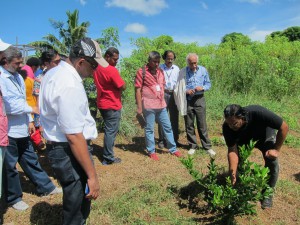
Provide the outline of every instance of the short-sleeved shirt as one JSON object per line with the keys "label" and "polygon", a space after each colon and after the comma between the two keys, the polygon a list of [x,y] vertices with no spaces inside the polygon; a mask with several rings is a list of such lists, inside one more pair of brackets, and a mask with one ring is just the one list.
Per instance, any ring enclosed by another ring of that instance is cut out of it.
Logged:
{"label": "short-sleeved shirt", "polygon": [[94,75],[94,80],[97,90],[97,107],[100,109],[110,110],[108,109],[116,110],[120,110],[122,107],[121,99],[121,95],[122,91],[121,88],[125,83],[123,79],[121,77],[117,69],[114,67],[110,65],[106,67],[101,67],[103,66],[99,65],[98,66],[93,75]]}
{"label": "short-sleeved shirt", "polygon": [[231,147],[235,145],[242,146],[242,145],[249,144],[252,139],[257,142],[256,147],[260,149],[264,146],[265,142],[275,135],[275,130],[279,130],[283,122],[282,118],[277,115],[269,110],[261,106],[257,105],[251,105],[244,107],[247,113],[246,114],[246,123],[244,127],[237,131],[233,131],[225,122],[223,125],[223,133],[227,146]]}
{"label": "short-sleeved shirt", "polygon": [[90,113],[88,105],[88,101],[81,78],[73,66],[65,62],[60,62],[60,64],[47,72],[43,79],[41,85],[39,103],[41,124],[44,129],[44,135],[47,140],[59,142],[67,142],[66,134],[71,134],[82,133],[86,140],[91,139],[95,139],[98,135],[95,122]]}
{"label": "short-sleeved shirt", "polygon": [[164,99],[164,92],[165,80],[164,75],[161,69],[157,68],[156,75],[152,75],[149,70],[148,66],[145,66],[145,75],[143,79],[142,69],[143,71],[142,67],[137,71],[135,81],[135,87],[143,89],[142,90],[142,95],[143,107],[146,109],[161,109],[166,107],[166,103]]}

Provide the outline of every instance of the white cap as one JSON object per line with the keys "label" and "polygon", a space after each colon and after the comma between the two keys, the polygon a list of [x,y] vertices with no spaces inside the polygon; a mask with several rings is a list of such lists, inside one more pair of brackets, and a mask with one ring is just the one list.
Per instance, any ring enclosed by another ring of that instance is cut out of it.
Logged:
{"label": "white cap", "polygon": [[4,42],[0,39],[0,51],[4,51],[10,46],[12,45]]}

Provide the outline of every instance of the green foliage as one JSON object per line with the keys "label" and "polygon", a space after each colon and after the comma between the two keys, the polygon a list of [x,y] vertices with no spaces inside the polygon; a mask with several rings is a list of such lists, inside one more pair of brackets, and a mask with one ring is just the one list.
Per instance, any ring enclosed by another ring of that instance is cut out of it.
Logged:
{"label": "green foliage", "polygon": [[119,33],[118,28],[112,27],[111,27],[104,29],[102,32],[102,37],[95,40],[101,45],[99,46],[103,49],[106,49],[112,46],[115,47],[120,46],[119,35]]}
{"label": "green foliage", "polygon": [[195,180],[200,184],[204,191],[204,199],[208,204],[211,210],[222,214],[227,220],[227,224],[233,224],[235,216],[248,215],[252,215],[256,213],[255,207],[257,201],[267,197],[272,193],[272,189],[267,184],[269,178],[268,175],[269,169],[249,161],[248,158],[250,156],[255,144],[253,141],[247,146],[242,146],[239,150],[240,155],[239,160],[238,172],[239,176],[236,184],[233,187],[229,176],[227,176],[223,184],[218,178],[220,170],[216,164],[214,159],[211,159],[209,166],[208,164],[209,173],[205,176],[194,168],[194,158],[190,156],[186,158],[181,159],[181,161]]}
{"label": "green foliage", "polygon": [[52,34],[49,34],[43,37],[44,41],[37,41],[28,44],[30,45],[44,49],[52,48],[63,54],[68,54],[71,47],[76,41],[86,36],[90,22],[83,22],[79,24],[79,10],[74,10],[73,12],[67,11],[66,13],[68,18],[66,23],[62,21],[57,21],[53,19],[49,19],[50,23],[54,29],[58,30],[59,38]]}

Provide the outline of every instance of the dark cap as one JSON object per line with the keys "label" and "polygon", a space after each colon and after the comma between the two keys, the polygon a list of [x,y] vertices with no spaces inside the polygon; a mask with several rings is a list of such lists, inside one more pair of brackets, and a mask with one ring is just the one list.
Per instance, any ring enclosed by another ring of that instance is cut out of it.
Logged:
{"label": "dark cap", "polygon": [[97,63],[103,67],[107,67],[109,65],[105,59],[102,56],[101,50],[98,43],[90,38],[89,38],[86,37],[79,40],[72,46],[71,51],[75,56],[80,57],[86,57],[93,58]]}

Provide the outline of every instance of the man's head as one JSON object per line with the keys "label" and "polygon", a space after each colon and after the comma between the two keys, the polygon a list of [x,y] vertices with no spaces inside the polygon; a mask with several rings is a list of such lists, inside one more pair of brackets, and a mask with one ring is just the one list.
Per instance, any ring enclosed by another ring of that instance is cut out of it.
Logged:
{"label": "man's head", "polygon": [[101,50],[98,43],[95,41],[89,38],[83,38],[79,40],[71,47],[69,58],[74,67],[77,71],[82,77],[87,77],[93,74],[93,71],[97,68],[98,64],[102,66],[102,67],[106,67],[109,65],[106,60],[102,57]]}
{"label": "man's head", "polygon": [[148,67],[151,69],[157,69],[160,63],[160,58],[161,58],[160,54],[156,51],[153,51],[149,53],[148,60]]}
{"label": "man's head", "polygon": [[28,59],[26,63],[26,65],[30,66],[32,69],[33,73],[35,73],[40,66],[41,64],[40,60],[36,57],[32,57]]}
{"label": "man's head", "polygon": [[22,55],[21,51],[17,48],[12,46],[10,46],[3,52],[4,54],[5,59],[5,63],[3,66],[6,70],[13,74],[14,74],[20,70],[22,66],[23,62]]}
{"label": "man's head", "polygon": [[175,53],[171,50],[166,50],[162,56],[162,57],[165,61],[165,65],[169,68],[173,65],[173,63],[176,58],[176,57]]}
{"label": "man's head", "polygon": [[235,104],[230,104],[232,105],[227,105],[224,110],[224,114],[225,122],[229,127],[231,129],[235,131],[237,131],[241,129],[246,123],[246,115],[247,113],[245,109],[239,105]]}
{"label": "man's head", "polygon": [[3,42],[0,38],[0,65],[6,64],[5,63],[4,59],[3,61],[4,57],[4,53],[3,52],[10,46],[11,46],[10,44]]}
{"label": "man's head", "polygon": [[58,65],[61,60],[61,58],[57,51],[53,49],[49,49],[49,50],[42,52],[42,54],[40,58],[41,62],[41,64],[45,66],[47,69],[48,70]]}
{"label": "man's head", "polygon": [[190,69],[195,72],[197,70],[198,64],[198,55],[195,53],[189,53],[186,58],[187,64]]}
{"label": "man's head", "polygon": [[118,49],[115,48],[115,47],[111,47],[107,49],[104,55],[105,60],[110,64],[108,65],[114,66],[114,68],[117,64],[119,59],[119,53]]}

